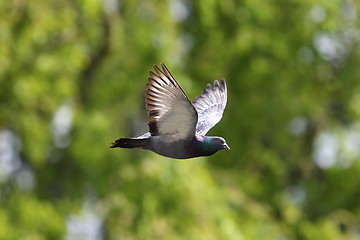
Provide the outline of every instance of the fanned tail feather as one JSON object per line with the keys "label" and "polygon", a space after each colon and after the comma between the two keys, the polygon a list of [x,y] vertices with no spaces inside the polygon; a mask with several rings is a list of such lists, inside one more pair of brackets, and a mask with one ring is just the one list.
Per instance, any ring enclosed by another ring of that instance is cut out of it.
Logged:
{"label": "fanned tail feather", "polygon": [[149,138],[120,138],[116,140],[115,141],[110,147],[111,148],[118,148],[116,147],[123,148],[140,148],[145,149],[145,144],[147,143],[148,139]]}

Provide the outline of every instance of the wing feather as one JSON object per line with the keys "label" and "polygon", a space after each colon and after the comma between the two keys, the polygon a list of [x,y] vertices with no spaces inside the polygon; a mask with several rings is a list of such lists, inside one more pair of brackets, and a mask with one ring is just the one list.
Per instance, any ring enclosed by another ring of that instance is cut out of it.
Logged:
{"label": "wing feather", "polygon": [[227,101],[227,90],[226,83],[225,79],[221,79],[219,84],[218,80],[214,80],[214,86],[207,84],[206,89],[202,91],[202,94],[196,97],[196,99],[192,101],[192,103],[196,110],[198,114],[198,121],[196,127],[196,135],[204,135],[214,126],[221,120]]}
{"label": "wing feather", "polygon": [[151,119],[148,124],[150,129],[151,136],[165,135],[169,137],[173,140],[187,139],[191,139],[195,134],[197,119],[197,113],[194,107],[183,90],[173,77],[169,71],[163,63],[161,63],[162,71],[156,65],[154,68],[156,73],[150,71],[149,73],[150,77],[148,79],[149,83],[146,84],[146,106],[148,110],[148,115]]}

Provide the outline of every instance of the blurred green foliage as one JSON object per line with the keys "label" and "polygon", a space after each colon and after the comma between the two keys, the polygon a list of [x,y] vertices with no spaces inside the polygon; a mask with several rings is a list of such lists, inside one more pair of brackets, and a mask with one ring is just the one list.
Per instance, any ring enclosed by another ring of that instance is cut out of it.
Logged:
{"label": "blurred green foliage", "polygon": [[[359,239],[360,223],[360,121],[360,88],[359,1],[247,0],[172,0],[168,1],[66,0],[15,0],[2,2],[0,12],[0,239],[207,239]],[[112,141],[121,136],[130,136],[146,131],[146,111],[144,107],[144,91],[148,70],[163,61],[192,99],[209,83],[222,77],[227,78],[229,98],[223,119],[209,134],[225,137],[232,151],[222,151],[210,157],[179,161],[165,158],[147,151],[107,148]]]}

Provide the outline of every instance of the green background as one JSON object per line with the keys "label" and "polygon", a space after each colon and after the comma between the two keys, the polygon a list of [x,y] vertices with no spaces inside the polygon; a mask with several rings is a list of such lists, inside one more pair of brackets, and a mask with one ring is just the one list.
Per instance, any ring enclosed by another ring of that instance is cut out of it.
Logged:
{"label": "green background", "polygon": [[[169,1],[149,0],[138,1],[122,0],[14,0],[1,2],[0,10],[0,239],[135,239],[245,239],[289,240],[294,239],[360,239],[360,230],[360,50],[359,1],[299,0],[173,0]],[[208,82],[225,77],[228,85],[228,104],[222,120],[208,134],[224,137],[231,148],[209,157],[189,160],[175,160],[162,157],[148,151],[107,148],[113,140],[147,131],[144,95],[149,69],[163,61],[192,100],[198,95]]]}

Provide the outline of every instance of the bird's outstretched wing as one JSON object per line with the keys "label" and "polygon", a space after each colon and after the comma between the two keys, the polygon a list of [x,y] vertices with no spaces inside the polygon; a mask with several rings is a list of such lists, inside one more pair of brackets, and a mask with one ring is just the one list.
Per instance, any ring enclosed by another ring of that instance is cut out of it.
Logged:
{"label": "bird's outstretched wing", "polygon": [[149,117],[151,119],[148,124],[152,136],[165,135],[171,140],[191,139],[195,134],[197,119],[197,113],[194,107],[183,90],[173,77],[169,71],[163,63],[161,63],[162,71],[156,66],[154,66],[156,74],[150,71],[146,91],[146,105]]}
{"label": "bird's outstretched wing", "polygon": [[227,101],[227,91],[225,79],[221,79],[219,84],[218,80],[214,80],[214,86],[207,84],[206,89],[202,91],[202,94],[196,97],[196,98],[192,103],[196,110],[198,114],[198,121],[196,127],[196,135],[204,135],[214,126],[221,120]]}

